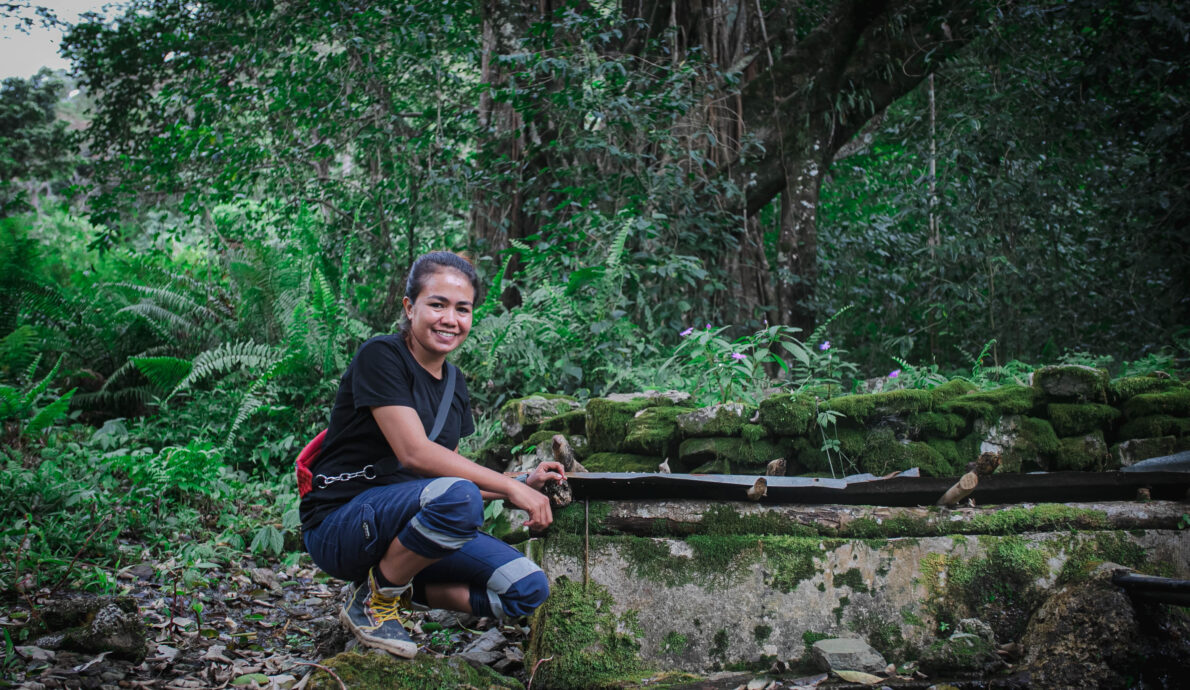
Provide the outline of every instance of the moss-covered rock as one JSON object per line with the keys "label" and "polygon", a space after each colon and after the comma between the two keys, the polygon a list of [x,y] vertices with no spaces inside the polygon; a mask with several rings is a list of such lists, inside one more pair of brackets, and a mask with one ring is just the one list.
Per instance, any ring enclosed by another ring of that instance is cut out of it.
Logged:
{"label": "moss-covered rock", "polygon": [[600,452],[591,454],[582,462],[589,472],[625,472],[654,473],[658,472],[658,467],[663,459],[658,457],[637,455],[627,453]]}
{"label": "moss-covered rock", "polygon": [[916,437],[956,439],[964,435],[969,427],[967,420],[957,414],[936,412],[924,412],[910,415],[907,420],[907,425]]}
{"label": "moss-covered rock", "polygon": [[[976,432],[971,436],[980,439],[976,447],[963,446],[964,453],[997,452],[1001,455],[1001,472],[1025,472],[1040,469],[1048,469],[1060,446],[1057,435],[1048,421],[1034,417],[1009,415],[1000,418],[994,425],[988,425],[982,420],[976,423]],[[968,437],[965,441],[969,444],[972,439]]]}
{"label": "moss-covered rock", "polygon": [[1038,389],[1030,386],[1006,385],[989,391],[971,392],[941,404],[939,411],[956,414],[971,420],[979,419],[990,423],[1003,416],[1033,414],[1045,395]]}
{"label": "moss-covered rock", "polygon": [[904,389],[878,393],[838,397],[822,403],[822,407],[838,412],[853,420],[866,421],[876,416],[901,415],[930,410],[933,404],[933,397],[930,391],[910,389]]}
{"label": "moss-covered rock", "polygon": [[1190,419],[1173,417],[1168,415],[1153,415],[1130,420],[1123,424],[1117,433],[1118,438],[1122,440],[1163,436],[1171,435],[1177,437],[1190,436]]}
{"label": "moss-covered rock", "polygon": [[[533,614],[531,627],[533,631],[526,654],[526,668],[536,668],[535,683],[543,687],[565,689],[619,687],[642,676],[644,670],[639,656],[641,633],[639,623],[634,612],[618,615],[613,612],[614,597],[607,588],[593,582],[586,586],[561,576],[552,584],[550,598]],[[536,664],[541,659],[550,659],[549,663]]]}
{"label": "moss-covered rock", "polygon": [[1176,417],[1190,417],[1190,389],[1183,388],[1159,393],[1148,393],[1136,395],[1124,403],[1123,411],[1127,419],[1136,419],[1142,417],[1158,415],[1168,415]]}
{"label": "moss-covered rock", "polygon": [[555,416],[543,421],[540,425],[538,429],[567,433],[565,434],[585,435],[586,431],[586,414],[585,409],[576,409],[571,411]]}
{"label": "moss-covered rock", "polygon": [[976,460],[978,454],[973,452],[969,453],[964,452],[959,442],[950,439],[940,438],[925,439],[924,443],[940,455],[954,474],[962,474],[962,470],[971,462]]}
{"label": "moss-covered rock", "polygon": [[926,443],[899,440],[890,429],[875,429],[866,436],[864,446],[859,455],[859,463],[863,471],[878,475],[882,475],[917,467],[924,476],[953,476],[956,471],[942,454]]}
{"label": "moss-covered rock", "polygon": [[1102,430],[1081,436],[1059,439],[1060,443],[1054,462],[1053,469],[1071,471],[1101,471],[1107,468],[1110,458]]}
{"label": "moss-covered rock", "polygon": [[308,686],[312,690],[337,690],[344,685],[353,690],[366,690],[417,689],[435,687],[462,687],[520,689],[524,686],[517,680],[499,675],[488,667],[475,667],[460,657],[438,657],[422,655],[410,660],[400,659],[382,651],[371,651],[366,653],[344,652],[321,663],[335,673],[337,680],[324,670],[316,668],[311,675]]}
{"label": "moss-covered rock", "polygon": [[734,437],[730,438],[689,438],[681,443],[678,454],[682,465],[707,471],[712,464],[714,473],[757,474],[763,473],[768,462],[776,458],[785,456],[786,445],[781,443],[762,439],[754,441]]}
{"label": "moss-covered rock", "polygon": [[[858,459],[863,452],[867,436],[867,430],[850,422],[842,421],[835,426],[824,432],[826,441],[838,443],[838,448],[830,451],[824,450],[824,434],[792,439],[789,445],[789,453],[787,461],[792,457],[805,472],[838,476],[859,472]],[[794,474],[790,470],[786,474]]]}
{"label": "moss-covered rock", "polygon": [[818,411],[818,404],[813,396],[807,395],[780,394],[767,398],[759,404],[760,423],[775,436],[795,437],[808,435],[816,422]]}
{"label": "moss-covered rock", "polygon": [[1159,457],[1173,454],[1177,449],[1177,436],[1162,436],[1161,437],[1126,440],[1113,446],[1109,449],[1113,466],[1120,467],[1127,467],[1150,458]]}
{"label": "moss-covered rock", "polygon": [[620,446],[624,452],[661,457],[676,456],[678,444],[681,438],[677,421],[678,416],[687,412],[686,408],[664,406],[642,409],[631,419],[625,423],[626,435]]}
{"label": "moss-covered rock", "polygon": [[608,398],[598,398],[590,400],[586,407],[586,426],[588,441],[593,452],[622,452],[628,424],[641,410],[663,406],[673,406],[669,399],[662,397],[638,397],[625,400],[615,400]]}
{"label": "moss-covered rock", "polygon": [[725,437],[739,435],[741,429],[753,412],[742,403],[726,403],[702,408],[680,414],[676,420],[682,435],[686,437]]}
{"label": "moss-covered rock", "polygon": [[1185,388],[1182,383],[1172,379],[1150,376],[1137,376],[1135,377],[1125,377],[1111,381],[1108,388],[1108,402],[1113,405],[1118,406],[1137,395],[1174,391]]}
{"label": "moss-covered rock", "polygon": [[579,408],[579,403],[569,396],[537,394],[507,401],[500,409],[499,415],[505,437],[512,442],[518,441],[537,430],[542,422],[558,415]]}
{"label": "moss-covered rock", "polygon": [[933,407],[937,407],[946,402],[971,392],[977,390],[977,386],[969,381],[962,379],[953,379],[930,390],[930,394],[933,399]]}
{"label": "moss-covered rock", "polygon": [[1073,404],[1067,403],[1052,403],[1047,406],[1047,416],[1056,433],[1061,436],[1071,436],[1088,433],[1094,430],[1103,430],[1114,421],[1120,417],[1120,411],[1113,407],[1106,405],[1094,403]]}
{"label": "moss-covered rock", "polygon": [[1080,365],[1056,365],[1043,367],[1035,371],[1033,377],[1033,385],[1043,391],[1047,397],[1055,401],[1106,402],[1106,390],[1110,379],[1106,370]]}
{"label": "moss-covered rock", "polygon": [[982,637],[961,631],[944,640],[938,640],[922,653],[919,664],[922,671],[933,676],[960,674],[982,674],[991,672],[1001,668],[1003,664],[993,644]]}

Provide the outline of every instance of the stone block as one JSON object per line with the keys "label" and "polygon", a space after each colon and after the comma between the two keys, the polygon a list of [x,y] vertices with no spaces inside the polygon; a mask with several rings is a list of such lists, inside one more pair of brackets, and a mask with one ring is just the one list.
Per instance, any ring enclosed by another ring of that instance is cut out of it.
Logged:
{"label": "stone block", "polygon": [[1060,401],[1106,402],[1106,390],[1109,383],[1109,377],[1106,370],[1080,365],[1055,365],[1040,368],[1034,372],[1033,385],[1041,389],[1049,399]]}

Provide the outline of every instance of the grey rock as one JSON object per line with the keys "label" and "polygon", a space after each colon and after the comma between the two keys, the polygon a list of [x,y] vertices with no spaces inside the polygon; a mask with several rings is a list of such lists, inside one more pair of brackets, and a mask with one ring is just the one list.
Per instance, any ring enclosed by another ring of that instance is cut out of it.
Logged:
{"label": "grey rock", "polygon": [[443,609],[431,609],[425,613],[424,620],[437,623],[445,627],[474,628],[479,619],[476,615]]}
{"label": "grey rock", "polygon": [[1061,400],[1095,401],[1106,400],[1106,390],[1109,380],[1108,374],[1105,370],[1081,365],[1056,365],[1039,368],[1034,373],[1033,384],[1041,389],[1051,398]]}
{"label": "grey rock", "polygon": [[853,670],[874,673],[882,671],[886,668],[887,662],[880,654],[863,640],[854,638],[836,638],[816,641],[811,649],[811,654],[819,668],[830,671]]}
{"label": "grey rock", "polygon": [[147,634],[141,614],[135,600],[130,597],[109,597],[77,596],[48,603],[43,611],[43,620],[52,632],[45,638],[52,638],[54,632],[61,633],[61,648],[96,654],[110,651],[114,657],[127,659],[138,663],[144,659],[147,653]]}
{"label": "grey rock", "polygon": [[477,664],[488,666],[492,665],[504,658],[503,649],[508,646],[508,641],[496,627],[488,630],[470,644],[461,652],[460,656],[470,662]]}
{"label": "grey rock", "polygon": [[676,417],[677,426],[685,437],[699,436],[728,436],[737,435],[747,420],[746,415],[747,411],[745,405],[741,403],[727,403],[696,409]]}
{"label": "grey rock", "polygon": [[52,650],[33,645],[26,645],[24,646],[16,646],[15,651],[20,655],[34,661],[52,661],[56,655]]}
{"label": "grey rock", "polygon": [[1112,455],[1117,464],[1122,468],[1127,468],[1149,459],[1170,455],[1174,452],[1177,440],[1175,436],[1167,436],[1125,440],[1112,448]]}
{"label": "grey rock", "polygon": [[958,628],[960,632],[976,635],[991,644],[995,644],[995,638],[994,633],[990,625],[983,621],[977,618],[967,618],[959,621]]}
{"label": "grey rock", "polygon": [[1123,469],[1123,471],[1136,472],[1190,472],[1190,451],[1183,451],[1176,454],[1148,459]]}
{"label": "grey rock", "polygon": [[692,395],[682,391],[668,390],[666,391],[649,391],[633,393],[615,393],[605,396],[605,398],[614,402],[627,402],[642,398],[663,398],[668,400],[674,404],[680,404],[685,403],[693,399]]}
{"label": "grey rock", "polygon": [[565,398],[547,398],[540,396],[530,396],[522,399],[510,401],[501,408],[500,415],[503,432],[508,439],[516,441],[536,430],[542,421],[579,408],[578,402]]}

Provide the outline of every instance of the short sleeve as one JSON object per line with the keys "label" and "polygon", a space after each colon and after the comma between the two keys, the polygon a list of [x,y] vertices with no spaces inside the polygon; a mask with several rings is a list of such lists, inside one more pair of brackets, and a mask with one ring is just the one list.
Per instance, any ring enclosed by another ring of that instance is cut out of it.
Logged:
{"label": "short sleeve", "polygon": [[393,405],[417,408],[414,403],[412,375],[397,351],[386,343],[378,340],[365,344],[358,352],[353,363],[352,394],[356,409]]}

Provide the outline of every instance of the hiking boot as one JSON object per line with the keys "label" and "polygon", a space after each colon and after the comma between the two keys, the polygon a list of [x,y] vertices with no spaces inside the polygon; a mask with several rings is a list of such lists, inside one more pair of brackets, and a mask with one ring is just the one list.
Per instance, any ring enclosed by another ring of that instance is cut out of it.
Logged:
{"label": "hiking boot", "polygon": [[412,658],[417,654],[417,646],[410,637],[403,624],[401,610],[408,607],[411,587],[401,588],[382,588],[377,585],[374,574],[369,570],[368,579],[353,590],[340,614],[340,621],[365,645],[383,649],[399,657]]}

